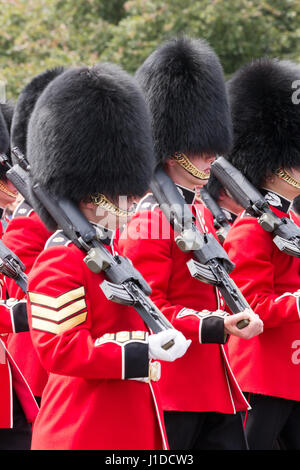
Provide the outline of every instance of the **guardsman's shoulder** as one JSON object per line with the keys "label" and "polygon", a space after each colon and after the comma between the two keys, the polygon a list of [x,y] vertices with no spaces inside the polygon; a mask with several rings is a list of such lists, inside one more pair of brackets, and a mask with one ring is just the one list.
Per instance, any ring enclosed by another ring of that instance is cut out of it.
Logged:
{"label": "guardsman's shoulder", "polygon": [[57,230],[47,241],[45,245],[45,249],[52,247],[63,246],[67,246],[71,244],[72,242],[65,234],[62,230]]}
{"label": "guardsman's shoulder", "polygon": [[23,200],[16,208],[12,215],[12,219],[14,219],[18,217],[29,217],[30,215],[33,211],[32,207]]}

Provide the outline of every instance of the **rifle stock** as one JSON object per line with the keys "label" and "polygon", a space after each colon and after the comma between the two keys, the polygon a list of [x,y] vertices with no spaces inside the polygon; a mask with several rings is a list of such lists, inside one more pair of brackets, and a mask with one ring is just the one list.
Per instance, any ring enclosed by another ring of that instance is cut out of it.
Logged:
{"label": "rifle stock", "polygon": [[258,222],[265,231],[272,233],[273,237],[273,241],[280,251],[282,251],[291,256],[300,257],[300,228],[290,219],[286,217],[279,217],[271,210],[268,202],[263,196],[246,178],[242,173],[223,157],[219,157],[211,166],[211,171],[229,192],[239,205],[243,207],[248,214],[256,218]]}
{"label": "rifle stock", "polygon": [[[58,199],[42,188],[39,184],[34,184],[33,189],[34,193],[50,214],[57,224],[76,246],[87,253],[84,260],[90,270],[96,273],[103,271],[107,279],[101,283],[100,287],[108,299],[115,302],[126,305],[131,305],[142,318],[151,330],[155,333],[168,329],[173,328],[171,324],[150,299],[151,289],[142,276],[134,267],[128,258],[117,255],[112,255],[104,246],[95,227],[89,222],[77,207],[70,200],[64,199]],[[173,339],[163,347],[168,350],[174,343]]]}
{"label": "rifle stock", "polygon": [[[208,233],[202,234],[196,226],[194,216],[173,182],[162,168],[158,168],[155,173],[154,177],[150,186],[154,196],[158,202],[162,211],[175,231],[180,234],[174,239],[178,246],[182,251],[191,252],[192,259],[187,264],[192,276],[203,282],[214,285],[218,288],[232,312],[237,313],[244,311],[246,308],[251,309],[249,305],[233,281],[228,274],[234,269],[234,265],[223,248],[216,240],[212,234]],[[243,328],[249,324],[249,320],[244,320],[238,323],[238,328]]]}
{"label": "rifle stock", "polygon": [[24,274],[25,269],[24,265],[18,257],[0,240],[0,272],[4,275],[8,277],[13,279],[22,290],[25,294],[27,291],[27,277],[25,273]]}
{"label": "rifle stock", "polygon": [[230,225],[227,219],[225,214],[221,208],[215,200],[203,186],[200,191],[202,201],[203,201],[206,206],[210,211],[212,213],[213,217],[218,238],[222,244],[224,242],[230,228]]}

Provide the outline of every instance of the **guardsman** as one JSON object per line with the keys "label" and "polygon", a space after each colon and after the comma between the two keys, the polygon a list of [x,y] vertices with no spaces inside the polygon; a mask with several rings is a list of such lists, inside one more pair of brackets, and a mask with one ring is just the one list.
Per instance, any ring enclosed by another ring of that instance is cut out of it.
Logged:
{"label": "guardsman", "polygon": [[[243,449],[247,447],[239,411],[248,409],[248,405],[233,375],[223,346],[229,333],[249,337],[261,331],[262,324],[249,310],[233,316],[224,312],[224,303],[216,288],[211,285],[203,284],[191,277],[186,264],[192,255],[180,251],[175,242],[175,235],[153,196],[150,192],[138,205],[138,213],[130,222],[120,236],[119,245],[122,253],[131,259],[152,287],[152,299],[178,330],[193,341],[186,354],[175,363],[163,364],[163,374],[160,382],[167,433],[171,449]],[[227,151],[231,144],[231,123],[222,68],[216,55],[205,41],[180,38],[166,42],[149,56],[135,74],[144,92],[151,112],[153,137],[158,165],[162,165],[192,209],[199,231],[215,233],[211,213],[200,203],[195,203],[195,187],[206,185],[215,155]],[[242,318],[250,318],[249,327],[239,331],[235,324]]]}
{"label": "guardsman", "polygon": [[[26,306],[26,301],[19,302],[14,299],[7,299],[5,279],[1,274],[0,297],[1,297],[0,306],[0,396],[0,450],[30,450],[31,436],[31,424],[37,415],[38,407],[31,390],[23,376],[15,360],[7,350],[7,335],[11,333],[18,334],[28,330]],[[7,167],[0,165],[0,207],[2,212],[0,223],[1,238],[8,222],[5,214],[7,206],[15,201],[17,192],[13,185],[6,178]],[[9,158],[10,131],[13,109],[11,104],[0,104],[0,154],[4,154]]]}
{"label": "guardsman", "polygon": [[[105,274],[92,272],[84,261],[86,253],[73,244],[62,232],[58,231],[48,241],[45,249],[38,257],[29,275],[28,304],[32,339],[43,366],[50,374],[43,392],[41,407],[33,429],[32,449],[164,449],[168,447],[156,381],[159,377],[158,363],[152,359],[162,359],[167,355],[161,346],[169,336],[176,342],[168,351],[166,360],[174,360],[184,354],[190,343],[179,331],[169,329],[153,335],[133,307],[120,305],[108,300],[100,289]],[[123,221],[134,198],[144,194],[151,178],[154,161],[149,115],[143,95],[132,77],[114,64],[98,64],[93,67],[76,67],[65,72],[54,80],[40,96],[29,121],[27,151],[33,180],[55,196],[72,200],[86,217],[107,235],[105,242],[108,250],[114,252],[117,248],[110,239],[113,220]],[[35,208],[46,224],[52,227],[55,223],[39,202]],[[125,200],[118,202],[120,195],[126,196]]]}
{"label": "guardsman", "polygon": [[[228,346],[233,370],[251,405],[245,423],[250,449],[273,449],[276,440],[281,441],[287,449],[300,449],[300,384],[299,345],[300,331],[299,310],[300,260],[279,250],[272,240],[272,235],[264,230],[255,218],[243,213],[239,217],[229,231],[224,246],[236,266],[232,276],[253,309],[264,321],[264,333],[246,342],[237,338],[231,338]],[[291,202],[300,192],[300,106],[293,101],[294,83],[300,79],[300,66],[291,62],[265,58],[251,62],[237,71],[229,81],[228,86],[234,133],[234,145],[227,158],[264,194],[276,216],[292,218],[299,226],[299,218],[291,209]]]}
{"label": "guardsman", "polygon": [[[15,209],[11,219],[4,234],[3,241],[7,247],[11,249],[19,258],[25,266],[27,275],[30,271],[37,256],[44,248],[45,244],[52,232],[48,230],[31,206],[22,198],[20,202]],[[64,67],[57,67],[43,72],[35,77],[24,87],[19,96],[16,103],[12,120],[11,133],[11,148],[17,147],[22,153],[26,153],[27,130],[30,117],[33,109],[38,98],[44,89],[53,79],[64,71]],[[34,395],[39,404],[43,388],[47,379],[47,373],[42,367],[33,347],[29,331],[16,334],[13,333],[8,336],[7,345],[9,351],[19,366],[24,376],[28,382]],[[25,299],[25,294],[15,282],[15,280],[5,277],[6,290],[9,297],[15,299]],[[12,154],[12,161],[15,162],[15,158]]]}

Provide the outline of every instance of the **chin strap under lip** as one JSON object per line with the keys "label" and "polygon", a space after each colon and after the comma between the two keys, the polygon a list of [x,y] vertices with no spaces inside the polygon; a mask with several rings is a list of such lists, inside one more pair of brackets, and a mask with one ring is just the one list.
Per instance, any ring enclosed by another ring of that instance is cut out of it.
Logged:
{"label": "chin strap under lip", "polygon": [[177,152],[171,157],[190,174],[195,177],[202,180],[208,180],[210,176],[210,173],[205,173],[197,169],[185,154],[178,152],[177,154]]}
{"label": "chin strap under lip", "polygon": [[130,217],[134,214],[135,210],[132,210],[128,211],[120,208],[111,201],[104,195],[100,193],[95,194],[97,195],[91,195],[90,198],[91,202],[109,212],[119,217]]}
{"label": "chin strap under lip", "polygon": [[275,173],[279,178],[286,182],[290,185],[298,189],[300,189],[300,181],[296,180],[286,169],[280,168],[276,170]]}

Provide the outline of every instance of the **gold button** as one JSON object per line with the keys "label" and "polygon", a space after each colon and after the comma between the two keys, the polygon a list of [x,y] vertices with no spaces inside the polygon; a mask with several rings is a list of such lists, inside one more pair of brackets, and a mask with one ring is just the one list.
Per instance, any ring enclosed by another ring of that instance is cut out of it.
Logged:
{"label": "gold button", "polygon": [[130,337],[130,333],[127,331],[121,331],[123,332],[118,332],[116,335],[116,341],[122,343],[127,342],[125,341],[129,341]]}
{"label": "gold button", "polygon": [[146,332],[142,331],[133,331],[132,334],[132,339],[139,340],[145,340],[146,334]]}
{"label": "gold button", "polygon": [[161,375],[161,366],[160,362],[156,361],[155,362],[151,362],[149,365],[149,379],[152,381],[157,381],[160,379]]}

